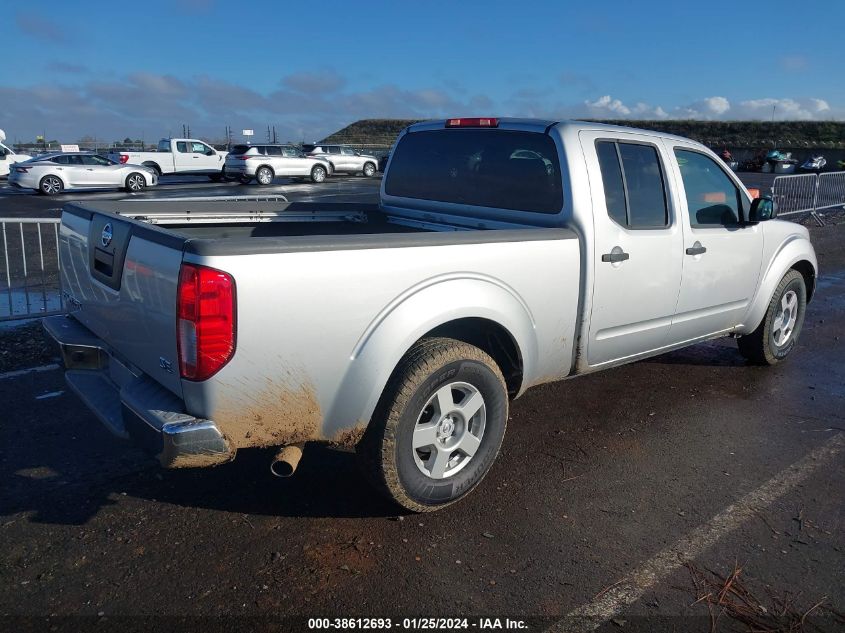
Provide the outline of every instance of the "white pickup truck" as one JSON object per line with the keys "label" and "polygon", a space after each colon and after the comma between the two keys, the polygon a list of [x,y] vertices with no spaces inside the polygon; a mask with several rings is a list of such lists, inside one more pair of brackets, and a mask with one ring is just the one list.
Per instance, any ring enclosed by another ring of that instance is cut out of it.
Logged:
{"label": "white pickup truck", "polygon": [[202,141],[194,139],[177,138],[159,140],[157,151],[153,152],[113,151],[108,154],[108,158],[120,164],[134,164],[143,165],[155,170],[158,176],[165,174],[206,175],[213,180],[217,181],[222,180],[227,152],[219,151]]}
{"label": "white pickup truck", "polygon": [[6,140],[6,133],[0,128],[0,177],[6,177],[9,175],[11,165],[17,162],[22,162],[33,158],[29,155],[16,153],[2,142]]}
{"label": "white pickup truck", "polygon": [[590,373],[717,337],[733,336],[748,361],[774,365],[793,351],[816,283],[817,261],[805,227],[775,219],[771,198],[754,199],[711,150],[684,138],[591,123],[503,119],[456,119],[412,125],[401,135],[387,167],[379,206],[205,201],[70,203],[63,208],[60,236],[63,292],[71,315],[45,319],[46,328],[61,345],[69,385],[113,432],[149,447],[169,467],[213,466],[233,459],[238,448],[284,447],[271,462],[276,475],[294,471],[304,442],[319,441],[354,447],[373,485],[408,510],[431,511],[453,502],[476,486],[494,462],[504,435],[510,401],[532,386]]}

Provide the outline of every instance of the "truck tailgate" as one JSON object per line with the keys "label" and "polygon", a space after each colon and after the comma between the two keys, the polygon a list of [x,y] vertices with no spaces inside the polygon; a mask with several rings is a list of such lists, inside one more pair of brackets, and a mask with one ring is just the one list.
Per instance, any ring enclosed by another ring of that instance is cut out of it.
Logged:
{"label": "truck tailgate", "polygon": [[60,239],[60,255],[63,290],[71,315],[103,340],[110,348],[115,358],[141,371],[181,398],[182,390],[178,367],[176,320],[177,287],[182,255],[181,240],[153,227],[144,227],[113,214],[68,205],[63,209]]}

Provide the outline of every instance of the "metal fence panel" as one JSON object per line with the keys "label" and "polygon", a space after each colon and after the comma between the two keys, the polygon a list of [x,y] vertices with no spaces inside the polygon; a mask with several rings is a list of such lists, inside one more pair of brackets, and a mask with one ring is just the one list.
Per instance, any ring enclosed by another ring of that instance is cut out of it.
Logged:
{"label": "metal fence panel", "polygon": [[845,172],[830,172],[820,174],[818,180],[818,190],[815,209],[819,210],[831,208],[841,207],[845,208]]}
{"label": "metal fence panel", "polygon": [[0,218],[0,236],[3,252],[0,263],[3,267],[0,277],[0,321],[59,314],[64,312],[60,286],[59,255],[59,218]]}
{"label": "metal fence panel", "polygon": [[801,175],[776,176],[772,188],[772,196],[777,205],[778,218],[793,215],[810,213],[816,210],[816,194],[818,186],[818,178],[816,174],[805,174]]}

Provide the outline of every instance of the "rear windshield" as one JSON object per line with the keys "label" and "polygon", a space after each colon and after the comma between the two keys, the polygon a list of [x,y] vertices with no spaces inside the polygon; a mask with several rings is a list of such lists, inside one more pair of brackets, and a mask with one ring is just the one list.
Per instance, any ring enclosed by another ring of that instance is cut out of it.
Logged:
{"label": "rear windshield", "polygon": [[235,145],[231,148],[230,153],[235,154],[241,154],[245,153],[249,150],[251,146],[247,145]]}
{"label": "rear windshield", "polygon": [[556,146],[547,134],[518,131],[467,129],[445,130],[411,132],[402,138],[394,152],[385,184],[386,193],[393,196],[459,204],[554,214],[562,209],[561,178]]}

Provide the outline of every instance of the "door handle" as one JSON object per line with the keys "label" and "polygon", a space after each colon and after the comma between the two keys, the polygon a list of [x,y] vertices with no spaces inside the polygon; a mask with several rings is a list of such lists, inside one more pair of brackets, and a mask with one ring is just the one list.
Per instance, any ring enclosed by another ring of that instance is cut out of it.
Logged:
{"label": "door handle", "polygon": [[623,251],[619,250],[619,251],[603,254],[601,258],[602,262],[618,263],[629,259],[630,255]]}
{"label": "door handle", "polygon": [[686,255],[700,255],[706,252],[707,249],[703,246],[702,246],[700,242],[696,241],[692,247],[686,248]]}

